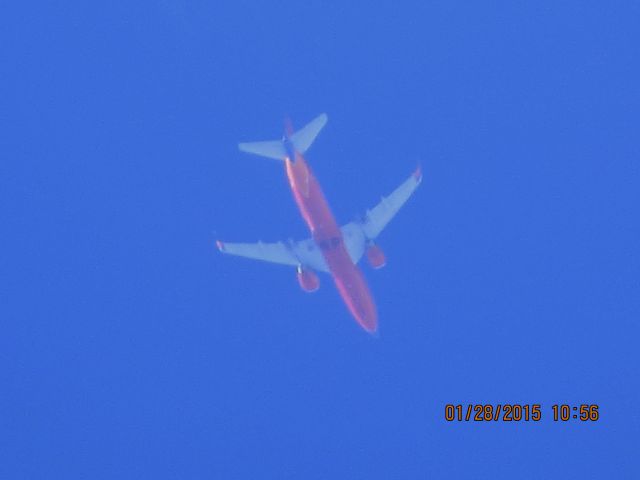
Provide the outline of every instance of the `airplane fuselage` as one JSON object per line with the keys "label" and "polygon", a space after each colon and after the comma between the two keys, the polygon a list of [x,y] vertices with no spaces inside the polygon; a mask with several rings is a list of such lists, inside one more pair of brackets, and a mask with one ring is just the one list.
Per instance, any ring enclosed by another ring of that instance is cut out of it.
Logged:
{"label": "airplane fuselage", "polygon": [[345,246],[341,230],[336,222],[320,186],[302,155],[297,152],[292,152],[291,156],[285,159],[286,174],[296,202],[317,246],[321,251],[334,280],[337,289],[351,313],[362,327],[371,333],[377,329],[377,311],[372,296],[361,271],[353,262]]}

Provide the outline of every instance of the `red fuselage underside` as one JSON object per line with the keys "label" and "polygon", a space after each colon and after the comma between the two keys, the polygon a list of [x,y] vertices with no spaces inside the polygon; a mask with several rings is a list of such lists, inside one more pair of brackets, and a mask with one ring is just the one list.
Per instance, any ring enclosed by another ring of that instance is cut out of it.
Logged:
{"label": "red fuselage underside", "polygon": [[320,248],[333,277],[336,286],[348,309],[362,327],[369,332],[375,332],[377,328],[377,311],[371,294],[361,271],[352,261],[345,247],[341,231],[337,224],[321,189],[310,168],[302,156],[296,153],[295,162],[285,159],[286,172],[295,200],[316,244]]}

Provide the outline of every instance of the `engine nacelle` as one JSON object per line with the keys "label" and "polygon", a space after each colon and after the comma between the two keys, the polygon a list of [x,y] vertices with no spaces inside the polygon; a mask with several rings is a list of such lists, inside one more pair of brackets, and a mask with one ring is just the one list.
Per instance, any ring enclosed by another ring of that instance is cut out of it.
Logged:
{"label": "engine nacelle", "polygon": [[308,270],[298,267],[297,272],[297,276],[298,282],[302,290],[309,293],[317,291],[319,289],[320,283],[319,278],[313,270]]}
{"label": "engine nacelle", "polygon": [[366,251],[367,258],[368,262],[372,268],[377,269],[384,267],[386,264],[386,259],[384,254],[381,248],[374,244],[368,247]]}

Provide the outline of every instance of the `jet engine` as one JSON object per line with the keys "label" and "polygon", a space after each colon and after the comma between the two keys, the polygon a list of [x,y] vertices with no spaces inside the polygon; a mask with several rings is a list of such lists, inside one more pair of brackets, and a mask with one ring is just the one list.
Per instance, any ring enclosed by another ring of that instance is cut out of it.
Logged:
{"label": "jet engine", "polygon": [[305,269],[299,266],[297,269],[297,276],[298,282],[302,290],[309,293],[317,291],[319,288],[320,282],[318,277],[314,271]]}
{"label": "jet engine", "polygon": [[378,245],[372,244],[367,248],[366,253],[368,262],[372,268],[377,269],[384,267],[386,264],[386,259],[384,254],[382,250]]}

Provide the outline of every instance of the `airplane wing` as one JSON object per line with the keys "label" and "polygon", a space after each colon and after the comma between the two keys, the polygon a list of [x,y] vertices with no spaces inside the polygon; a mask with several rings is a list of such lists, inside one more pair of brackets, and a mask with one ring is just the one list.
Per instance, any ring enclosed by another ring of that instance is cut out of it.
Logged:
{"label": "airplane wing", "polygon": [[219,250],[224,253],[274,263],[293,266],[303,265],[310,267],[316,271],[329,272],[327,265],[319,249],[311,238],[302,241],[298,241],[267,243],[262,242],[252,243],[230,243],[218,241],[216,243]]}
{"label": "airplane wing", "polygon": [[373,240],[377,237],[405,203],[413,193],[421,182],[422,176],[420,167],[418,167],[415,172],[388,196],[382,198],[380,202],[374,207],[367,211],[363,221],[352,222],[341,227],[345,243],[346,248],[353,262],[357,264],[365,252],[367,242]]}
{"label": "airplane wing", "polygon": [[[367,211],[364,220],[351,222],[341,227],[346,248],[353,262],[357,264],[364,254],[368,242],[375,239],[381,232],[413,193],[423,179],[419,167],[411,176],[387,197],[382,199],[375,207]],[[312,239],[307,239],[302,241],[296,241],[268,243],[261,242],[253,243],[229,243],[217,241],[217,245],[220,251],[224,253],[274,263],[293,266],[303,265],[322,272],[330,272],[318,247]]]}
{"label": "airplane wing", "polygon": [[351,222],[341,227],[345,247],[350,257],[354,264],[357,264],[364,254],[367,241],[361,223],[357,222]]}

